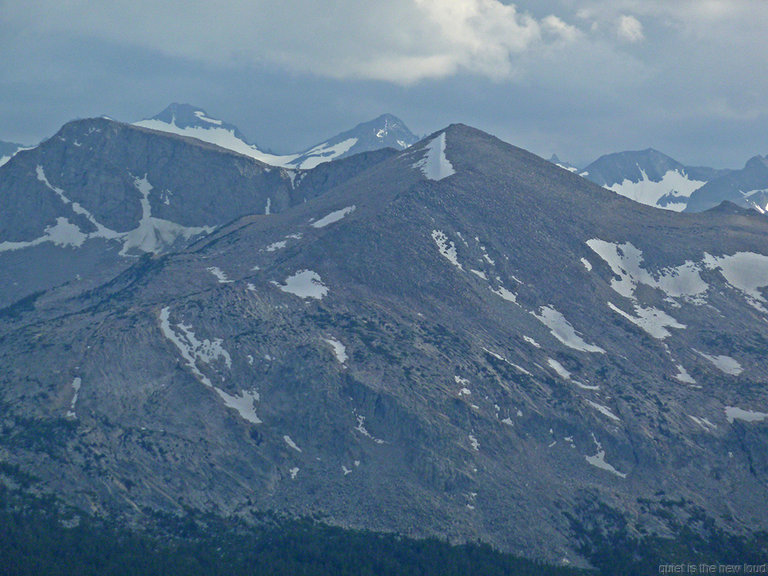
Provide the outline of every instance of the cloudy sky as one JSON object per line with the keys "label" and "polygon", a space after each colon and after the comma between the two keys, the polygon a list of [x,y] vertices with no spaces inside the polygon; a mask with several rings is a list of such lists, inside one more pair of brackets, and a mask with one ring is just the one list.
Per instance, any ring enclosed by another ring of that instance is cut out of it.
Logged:
{"label": "cloudy sky", "polygon": [[581,165],[609,152],[654,147],[685,163],[738,168],[751,156],[768,152],[768,0],[323,0],[109,0],[0,0],[0,139],[32,144],[53,134],[66,120],[103,115],[129,122],[152,116],[174,101],[196,104],[212,115],[237,125],[253,142],[277,152],[297,151],[387,111],[399,116],[416,134],[427,134],[455,121],[470,124],[543,156],[557,155]]}

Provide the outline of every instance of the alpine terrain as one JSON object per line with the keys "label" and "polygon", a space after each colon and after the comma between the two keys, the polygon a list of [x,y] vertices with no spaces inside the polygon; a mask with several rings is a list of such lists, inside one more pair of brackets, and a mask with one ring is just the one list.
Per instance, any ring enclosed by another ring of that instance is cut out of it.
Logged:
{"label": "alpine terrain", "polygon": [[174,103],[156,116],[136,123],[137,126],[191,137],[223,147],[272,165],[290,168],[310,169],[322,163],[364,152],[385,148],[404,149],[416,142],[416,138],[401,120],[390,114],[385,114],[371,121],[362,123],[351,129],[301,152],[284,155],[278,155],[262,151],[254,144],[249,143],[244,135],[234,125],[209,117],[205,111],[190,105]]}
{"label": "alpine terrain", "polygon": [[631,199],[644,204],[675,211],[681,211],[689,207],[689,199],[694,192],[710,181],[726,173],[728,171],[702,167],[687,167],[659,151],[650,148],[642,151],[630,151],[605,155],[588,165],[580,174],[593,182]]}
{"label": "alpine terrain", "polygon": [[[609,164],[596,184],[471,127],[454,124],[403,150],[384,149],[314,166],[320,150],[276,167],[250,153],[201,142],[198,119],[243,141],[236,130],[201,115],[161,117],[142,127],[102,119],[73,122],[37,149],[18,153],[0,172],[0,196],[5,207],[0,224],[3,287],[17,281],[0,312],[0,461],[40,480],[45,489],[86,512],[138,521],[154,510],[178,515],[190,510],[251,520],[263,512],[319,518],[331,525],[489,543],[502,550],[557,563],[589,565],[591,548],[655,536],[747,539],[768,529],[768,221],[757,212],[726,204],[709,211],[682,214],[639,204],[602,187],[612,183]],[[641,181],[676,178],[699,182],[713,177],[667,164],[652,153],[657,171],[639,167]],[[347,152],[368,141],[355,131],[322,149]],[[678,208],[690,189],[674,184],[679,194],[658,196]],[[183,136],[156,131],[160,122],[179,128]],[[397,135],[397,120],[388,118],[385,136]],[[75,272],[89,284],[78,288]]]}
{"label": "alpine terrain", "polygon": [[732,171],[727,174],[708,183],[697,190],[691,196],[687,207],[687,211],[697,211],[709,209],[726,200],[740,206],[752,208],[764,215],[768,210],[768,156],[763,157],[758,155],[750,159],[741,170]]}
{"label": "alpine terrain", "polygon": [[34,148],[19,153],[0,170],[0,194],[5,208],[0,215],[0,305],[5,305],[34,292],[67,283],[71,292],[89,289],[130,265],[143,253],[159,254],[182,246],[234,218],[256,213],[271,214],[299,204],[395,152],[384,148],[355,156],[334,166],[332,172],[322,165],[310,174],[307,170],[275,167],[204,141],[100,118],[69,122],[54,136]]}

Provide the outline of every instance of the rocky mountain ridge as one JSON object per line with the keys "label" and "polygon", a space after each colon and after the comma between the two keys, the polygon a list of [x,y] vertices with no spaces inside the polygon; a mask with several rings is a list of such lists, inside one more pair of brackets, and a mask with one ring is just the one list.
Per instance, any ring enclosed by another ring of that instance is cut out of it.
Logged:
{"label": "rocky mountain ridge", "polygon": [[91,287],[127,266],[142,253],[160,253],[185,246],[190,241],[235,218],[249,214],[279,212],[308,199],[393,152],[387,151],[369,152],[314,171],[278,168],[202,141],[100,118],[69,122],[56,135],[34,148],[17,153],[0,173],[0,196],[6,209],[0,215],[0,301],[4,305],[35,291],[47,289],[65,282]]}
{"label": "rocky mountain ridge", "polygon": [[237,127],[217,119],[212,118],[202,109],[186,104],[174,103],[156,116],[136,123],[135,125],[156,130],[190,137],[205,141],[256,159],[270,165],[296,169],[311,169],[322,163],[388,147],[401,150],[415,143],[418,139],[410,131],[401,120],[390,114],[384,114],[370,121],[359,124],[353,128],[300,152],[282,155],[262,151],[257,145],[250,143]]}
{"label": "rocky mountain ridge", "polygon": [[[576,527],[596,522],[605,530],[622,523],[633,532],[675,536],[682,526],[714,525],[739,536],[767,528],[768,451],[766,373],[768,257],[764,250],[768,221],[740,208],[682,215],[640,205],[470,127],[454,125],[399,153],[387,154],[343,179],[333,175],[334,163],[325,164],[325,190],[278,213],[241,216],[171,253],[147,256],[74,299],[55,289],[3,310],[0,324],[2,459],[40,477],[50,488],[83,508],[140,516],[142,507],[176,512],[187,508],[245,517],[262,510],[319,517],[338,525],[489,541],[502,549],[556,561],[581,562]],[[256,164],[246,164],[288,191],[288,181]],[[161,191],[160,175],[138,176]],[[63,186],[45,171],[51,186]]]}

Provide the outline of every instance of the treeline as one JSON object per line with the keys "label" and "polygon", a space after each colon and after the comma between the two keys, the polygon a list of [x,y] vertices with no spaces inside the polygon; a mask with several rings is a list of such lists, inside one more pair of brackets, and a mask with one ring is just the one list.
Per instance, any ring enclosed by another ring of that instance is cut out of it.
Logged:
{"label": "treeline", "polygon": [[152,529],[139,531],[62,509],[53,498],[20,497],[0,487],[0,573],[9,576],[117,576],[121,575],[280,576],[324,575],[345,576],[450,576],[454,575],[575,576],[586,573],[565,568],[547,566],[501,553],[486,545],[477,543],[455,546],[436,539],[416,540],[393,535],[339,529],[308,520],[268,520],[255,528],[209,516],[192,515],[182,518],[159,518]]}

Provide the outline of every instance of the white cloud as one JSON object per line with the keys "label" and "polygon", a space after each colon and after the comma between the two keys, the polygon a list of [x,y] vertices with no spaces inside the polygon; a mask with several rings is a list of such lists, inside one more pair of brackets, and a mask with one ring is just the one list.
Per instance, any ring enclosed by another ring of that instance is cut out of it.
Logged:
{"label": "white cloud", "polygon": [[164,54],[220,66],[272,66],[334,78],[367,78],[406,84],[427,78],[442,78],[462,71],[499,79],[512,76],[517,56],[542,44],[567,42],[576,37],[577,31],[555,15],[539,20],[499,0],[342,0],[327,3],[314,0],[283,0],[278,3],[265,0],[196,1],[168,0],[162,3],[148,0],[93,2],[86,0],[40,0],[30,3],[7,3],[0,21],[42,37],[51,33],[89,36],[158,51]]}
{"label": "white cloud", "polygon": [[621,39],[630,43],[636,43],[644,40],[643,24],[638,19],[630,15],[621,15],[618,20],[617,31],[618,35]]}

